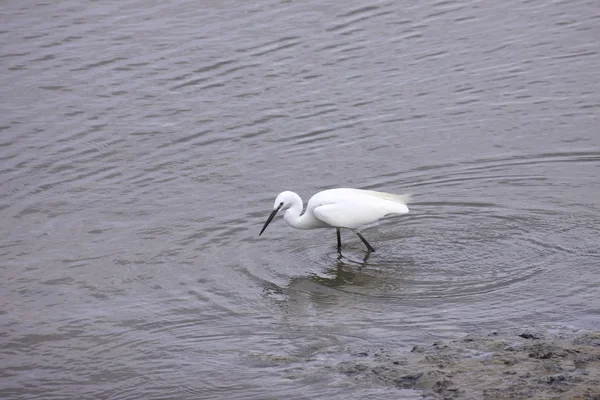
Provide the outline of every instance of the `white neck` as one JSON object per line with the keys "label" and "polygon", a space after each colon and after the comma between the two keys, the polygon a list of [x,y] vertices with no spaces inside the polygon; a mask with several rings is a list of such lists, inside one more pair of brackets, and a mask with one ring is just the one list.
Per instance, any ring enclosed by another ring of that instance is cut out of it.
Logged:
{"label": "white neck", "polygon": [[301,214],[303,208],[303,204],[302,200],[299,195],[293,192],[293,198],[291,207],[285,211],[284,216],[284,220],[292,227],[296,229],[310,229],[314,228],[328,226],[313,216],[309,210],[302,215]]}
{"label": "white neck", "polygon": [[303,229],[302,224],[303,217],[301,217],[301,213],[303,208],[303,204],[302,200],[298,194],[293,193],[294,196],[292,200],[292,204],[290,208],[285,211],[284,216],[284,220],[292,227],[298,229]]}

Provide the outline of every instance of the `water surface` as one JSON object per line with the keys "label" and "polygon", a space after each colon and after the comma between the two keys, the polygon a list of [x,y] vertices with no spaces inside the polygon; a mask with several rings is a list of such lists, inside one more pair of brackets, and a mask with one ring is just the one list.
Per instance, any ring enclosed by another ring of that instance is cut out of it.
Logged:
{"label": "water surface", "polygon": [[[535,2],[520,0],[491,4],[467,1],[340,2],[252,2],[131,1],[69,2],[6,1],[1,8],[0,142],[1,394],[4,399],[93,398],[217,398],[238,399],[420,397],[419,393],[360,384],[328,367],[361,352],[384,348],[405,349],[486,329],[548,323],[591,329],[600,328],[600,140],[598,112],[600,105],[599,8],[595,2]],[[385,220],[363,234],[378,251],[366,257],[363,244],[350,232],[343,232],[344,247],[338,255],[334,230],[294,231],[279,218],[257,237],[279,191],[294,190],[306,201],[315,191],[341,186],[415,194],[410,215]]]}

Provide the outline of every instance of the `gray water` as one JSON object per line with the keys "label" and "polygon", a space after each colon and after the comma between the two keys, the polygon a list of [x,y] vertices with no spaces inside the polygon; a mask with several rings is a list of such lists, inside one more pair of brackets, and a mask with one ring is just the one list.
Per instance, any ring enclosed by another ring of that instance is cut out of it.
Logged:
{"label": "gray water", "polygon": [[[0,395],[6,399],[237,399],[419,397],[418,393],[356,383],[351,376],[337,374],[331,366],[362,352],[386,348],[400,351],[486,329],[544,323],[600,330],[600,7],[596,1],[402,1],[398,2],[276,1],[82,1],[41,2],[11,0],[0,5],[0,248]],[[314,192],[333,187],[354,187],[415,195],[409,215],[386,219],[363,234],[378,251],[367,256],[360,240],[349,231],[342,232],[344,247],[338,255],[334,230],[295,231],[278,217],[261,237],[257,237],[279,191],[294,190],[306,201]]]}

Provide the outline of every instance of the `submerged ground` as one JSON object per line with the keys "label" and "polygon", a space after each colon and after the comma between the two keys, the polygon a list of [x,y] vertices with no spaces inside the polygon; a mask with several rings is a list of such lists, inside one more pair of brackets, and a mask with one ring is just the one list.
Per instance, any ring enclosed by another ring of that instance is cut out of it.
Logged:
{"label": "submerged ground", "polygon": [[396,353],[384,347],[374,354],[366,352],[354,354],[355,360],[343,362],[331,368],[337,371],[360,379],[422,392],[425,398],[438,399],[543,399],[600,400],[600,332],[571,330],[565,329],[522,328],[469,335],[457,341],[435,343],[427,346],[416,346],[408,353]]}

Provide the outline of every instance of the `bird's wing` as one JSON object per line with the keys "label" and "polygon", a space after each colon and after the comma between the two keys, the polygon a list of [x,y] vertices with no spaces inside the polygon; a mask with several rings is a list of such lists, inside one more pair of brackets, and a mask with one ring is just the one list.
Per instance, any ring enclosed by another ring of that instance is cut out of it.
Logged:
{"label": "bird's wing", "polygon": [[334,227],[341,227],[354,229],[375,222],[386,215],[392,213],[384,205],[373,202],[363,201],[350,201],[324,205],[316,207],[312,213],[320,220]]}
{"label": "bird's wing", "polygon": [[386,200],[392,201],[404,204],[408,204],[411,200],[413,195],[409,194],[403,194],[401,195],[375,191],[368,190],[364,190],[367,194]]}

